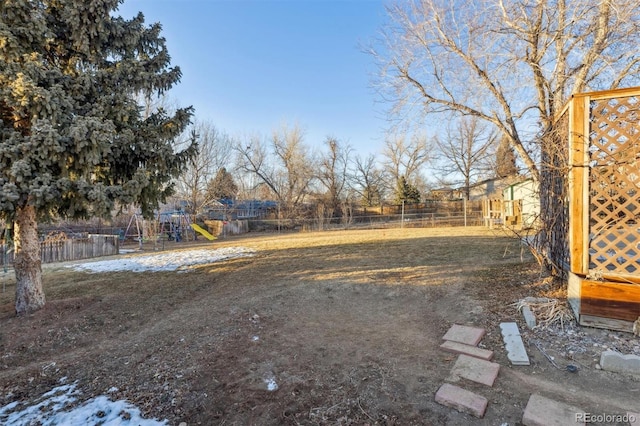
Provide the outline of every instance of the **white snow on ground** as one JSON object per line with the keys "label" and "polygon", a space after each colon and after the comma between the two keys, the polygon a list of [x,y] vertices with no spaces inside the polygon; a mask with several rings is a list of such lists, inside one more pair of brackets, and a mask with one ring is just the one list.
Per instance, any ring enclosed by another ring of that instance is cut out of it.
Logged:
{"label": "white snow on ground", "polygon": [[94,273],[120,271],[144,272],[184,270],[190,266],[212,263],[224,260],[242,257],[253,256],[254,250],[242,247],[225,247],[227,248],[209,249],[199,249],[179,251],[165,252],[158,254],[127,257],[113,260],[97,261],[71,265],[69,267],[79,271],[96,272]]}
{"label": "white snow on ground", "polygon": [[19,426],[29,426],[33,425],[52,426],[94,425],[111,426],[162,426],[167,425],[167,421],[143,418],[139,409],[125,400],[111,401],[105,396],[99,396],[78,404],[77,399],[79,392],[74,384],[69,384],[56,387],[35,400],[28,403],[14,402],[0,408],[0,424]]}
{"label": "white snow on ground", "polygon": [[270,391],[274,391],[278,389],[278,386],[275,380],[275,378],[269,378],[264,380],[267,385],[267,390]]}
{"label": "white snow on ground", "polygon": [[267,390],[270,391],[274,391],[278,389],[278,385],[276,381],[275,375],[273,373],[269,372],[264,378],[264,382],[267,386]]}

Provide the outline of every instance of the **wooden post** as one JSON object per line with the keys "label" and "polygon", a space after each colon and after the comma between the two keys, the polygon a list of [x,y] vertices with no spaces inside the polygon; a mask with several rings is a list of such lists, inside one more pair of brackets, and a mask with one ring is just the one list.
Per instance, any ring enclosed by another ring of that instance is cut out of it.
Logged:
{"label": "wooden post", "polygon": [[569,244],[571,272],[582,275],[587,275],[589,266],[588,231],[589,205],[589,121],[588,117],[590,97],[585,95],[576,95],[570,100],[569,115],[569,194]]}

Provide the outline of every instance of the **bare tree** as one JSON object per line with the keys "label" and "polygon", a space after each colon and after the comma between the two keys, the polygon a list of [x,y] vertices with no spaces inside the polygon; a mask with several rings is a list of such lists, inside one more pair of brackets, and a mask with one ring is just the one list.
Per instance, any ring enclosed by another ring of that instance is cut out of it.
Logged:
{"label": "bare tree", "polygon": [[322,202],[327,210],[327,214],[341,216],[341,207],[344,200],[346,186],[348,178],[348,170],[352,148],[333,137],[329,137],[324,141],[327,149],[320,158],[318,168],[318,179],[326,191],[322,198]]}
{"label": "bare tree", "polygon": [[207,190],[208,184],[218,171],[226,166],[230,161],[232,153],[232,144],[229,137],[209,122],[195,122],[189,130],[190,138],[196,140],[198,145],[198,153],[190,159],[184,171],[176,181],[177,196],[187,200],[192,214],[196,215],[202,212],[203,208],[210,204],[213,200]]}
{"label": "bare tree", "polygon": [[[252,135],[235,141],[233,148],[236,152],[236,162],[238,170],[241,174],[240,179],[240,192],[247,195],[254,195],[260,193],[267,198],[276,197],[277,189],[275,179],[275,167],[268,151],[268,142],[263,139],[260,135]],[[265,186],[269,191],[263,190]]]}
{"label": "bare tree", "polygon": [[169,97],[166,93],[158,94],[145,91],[138,91],[132,96],[140,106],[141,105],[143,118],[147,119],[154,113],[161,110],[171,113],[178,109],[178,104],[176,100]]}
{"label": "bare tree", "polygon": [[377,166],[377,161],[375,155],[371,154],[364,158],[358,155],[355,157],[351,172],[351,188],[360,196],[363,206],[368,207],[380,205],[384,198],[385,177],[383,169]]}
{"label": "bare tree", "polygon": [[640,9],[635,0],[526,0],[515,2],[496,0],[410,0],[397,2],[388,8],[391,21],[383,33],[386,44],[381,54],[372,51],[381,64],[383,91],[395,100],[396,112],[405,112],[416,104],[420,107],[418,115],[453,112],[477,117],[490,123],[507,139],[534,178],[539,180],[539,171],[535,154],[526,141],[551,131],[555,117],[571,94],[589,90],[619,87],[637,82],[640,70],[640,58],[637,54],[637,36],[640,31]]}
{"label": "bare tree", "polygon": [[400,184],[402,177],[411,185],[418,187],[423,181],[420,171],[423,166],[429,159],[429,153],[430,149],[427,143],[427,138],[423,135],[413,135],[408,142],[404,134],[387,137],[382,153],[386,173],[392,181],[388,183],[395,190]]}
{"label": "bare tree", "polygon": [[454,127],[449,126],[444,137],[435,137],[434,142],[443,161],[441,169],[445,176],[456,175],[462,179],[462,186],[466,199],[468,200],[471,185],[491,168],[490,163],[491,148],[496,142],[496,134],[488,130],[486,126],[476,117],[468,117],[458,120]]}
{"label": "bare tree", "polygon": [[238,154],[238,167],[243,171],[259,178],[258,184],[267,186],[278,201],[285,216],[291,218],[295,216],[308,194],[311,183],[314,177],[312,160],[304,143],[302,130],[297,125],[291,128],[284,126],[279,130],[274,131],[271,139],[267,144],[258,137],[252,137],[245,143],[236,143],[235,148]]}

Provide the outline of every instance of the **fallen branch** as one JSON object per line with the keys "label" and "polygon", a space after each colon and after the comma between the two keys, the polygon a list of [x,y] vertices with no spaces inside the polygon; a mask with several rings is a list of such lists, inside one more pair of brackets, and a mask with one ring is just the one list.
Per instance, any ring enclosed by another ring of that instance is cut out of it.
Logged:
{"label": "fallen branch", "polygon": [[358,406],[363,414],[368,417],[371,421],[375,422],[375,418],[374,420],[362,407],[360,403],[360,401],[358,397],[357,402]]}
{"label": "fallen branch", "polygon": [[563,369],[554,361],[553,357],[552,357],[546,353],[539,343],[540,342],[535,341],[533,342],[536,347],[549,361],[554,367],[558,369]]}

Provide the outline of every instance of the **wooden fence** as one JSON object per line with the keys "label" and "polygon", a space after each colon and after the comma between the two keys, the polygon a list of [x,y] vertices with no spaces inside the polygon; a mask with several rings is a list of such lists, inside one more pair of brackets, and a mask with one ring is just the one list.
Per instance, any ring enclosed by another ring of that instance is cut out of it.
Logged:
{"label": "wooden fence", "polygon": [[[79,238],[51,241],[45,241],[41,242],[41,261],[44,263],[49,263],[78,260],[118,254],[119,250],[119,239],[118,235],[89,234],[86,238]],[[13,246],[8,246],[5,244],[0,244],[0,266],[4,267],[13,264],[14,258]]]}
{"label": "wooden fence", "polygon": [[353,208],[353,217],[363,216],[368,217],[374,215],[388,216],[391,215],[398,215],[403,212],[408,215],[413,214],[424,214],[447,215],[458,213],[462,216],[465,209],[469,212],[482,211],[482,200],[472,200],[468,201],[460,200],[428,200],[420,203],[408,203],[403,206],[402,204],[386,204],[381,206]]}
{"label": "wooden fence", "polygon": [[225,237],[231,235],[236,235],[243,234],[249,232],[249,224],[247,220],[230,220],[226,221],[216,220],[206,220],[205,223],[208,230],[212,235],[217,236]]}
{"label": "wooden fence", "polygon": [[483,215],[484,225],[491,228],[495,225],[508,226],[523,226],[523,200],[485,199],[483,202]]}
{"label": "wooden fence", "polygon": [[[563,145],[568,148],[568,173],[563,183],[566,192],[568,220],[567,240],[569,271],[569,301],[581,324],[630,331],[634,322],[640,318],[640,109],[640,87],[574,95],[563,115],[567,117],[564,121],[569,128]],[[561,255],[554,260],[558,264],[567,264]]]}

